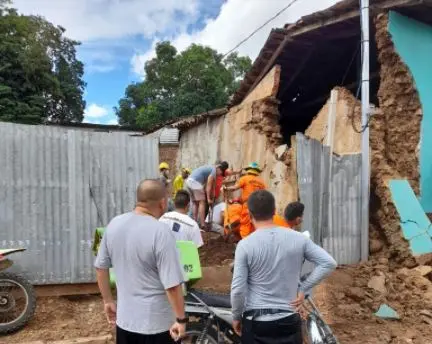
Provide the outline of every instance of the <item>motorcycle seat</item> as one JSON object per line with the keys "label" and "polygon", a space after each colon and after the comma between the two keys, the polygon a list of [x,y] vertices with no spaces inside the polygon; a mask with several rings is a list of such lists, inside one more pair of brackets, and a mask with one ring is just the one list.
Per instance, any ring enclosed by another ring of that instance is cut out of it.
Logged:
{"label": "motorcycle seat", "polygon": [[195,295],[201,300],[208,306],[213,307],[227,308],[231,308],[231,302],[230,295],[228,294],[214,294],[202,291],[195,290],[191,290],[191,293]]}

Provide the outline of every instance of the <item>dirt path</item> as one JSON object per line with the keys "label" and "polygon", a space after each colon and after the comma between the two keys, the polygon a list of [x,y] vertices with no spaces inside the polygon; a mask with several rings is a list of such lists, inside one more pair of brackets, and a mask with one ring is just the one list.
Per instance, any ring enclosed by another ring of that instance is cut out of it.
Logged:
{"label": "dirt path", "polygon": [[[314,292],[314,299],[325,319],[337,336],[341,344],[432,344],[432,337],[429,332],[432,327],[432,283],[415,269],[407,269],[391,270],[387,261],[381,260],[357,266],[339,268],[321,285]],[[0,343],[10,344],[41,340],[52,340],[71,339],[79,337],[107,335],[111,333],[103,314],[100,296],[83,296],[71,298],[38,298],[38,307],[34,318],[25,329],[18,333],[7,337],[0,337]],[[201,255],[206,265],[223,263],[223,266],[209,266],[203,268],[203,279],[194,287],[217,292],[229,292],[231,280],[229,264],[233,248],[228,249],[216,242],[209,251]],[[379,319],[373,314],[381,304],[388,304],[400,314],[401,320],[392,321]]]}

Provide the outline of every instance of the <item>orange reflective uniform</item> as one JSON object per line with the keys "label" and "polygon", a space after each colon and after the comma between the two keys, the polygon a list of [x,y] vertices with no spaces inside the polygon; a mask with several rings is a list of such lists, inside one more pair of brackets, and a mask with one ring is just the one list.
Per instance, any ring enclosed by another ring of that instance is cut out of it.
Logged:
{"label": "orange reflective uniform", "polygon": [[280,227],[284,227],[289,228],[289,226],[283,217],[276,214],[275,216],[274,214],[273,220],[274,224]]}
{"label": "orange reflective uniform", "polygon": [[241,189],[242,190],[241,199],[243,203],[246,203],[250,195],[254,192],[258,190],[261,190],[266,189],[266,186],[263,180],[263,179],[258,176],[252,175],[249,174],[244,176],[239,179],[238,185]]}
{"label": "orange reflective uniform", "polygon": [[[229,226],[233,224],[237,227],[240,223],[242,209],[242,205],[238,203],[234,203],[232,204],[228,204],[224,215],[224,224],[225,234],[229,234]],[[238,229],[238,228],[232,228],[232,230]]]}
{"label": "orange reflective uniform", "polygon": [[253,224],[251,223],[249,214],[248,209],[247,203],[243,203],[240,221],[240,235],[242,239],[243,239],[253,232],[254,230]]}

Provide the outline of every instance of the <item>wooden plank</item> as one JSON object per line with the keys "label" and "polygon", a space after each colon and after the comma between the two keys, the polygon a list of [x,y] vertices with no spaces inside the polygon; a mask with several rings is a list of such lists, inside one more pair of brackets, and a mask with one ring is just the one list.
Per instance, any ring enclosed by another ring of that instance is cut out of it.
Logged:
{"label": "wooden plank", "polygon": [[98,287],[96,283],[84,283],[82,284],[69,284],[47,285],[39,285],[35,286],[36,294],[39,297],[68,296],[75,295],[95,295],[100,293]]}
{"label": "wooden plank", "polygon": [[[315,23],[307,25],[298,29],[293,28],[292,32],[288,32],[284,39],[274,53],[272,57],[268,62],[248,91],[241,99],[245,99],[259,83],[272,67],[287,43],[293,41],[293,37],[299,36],[307,32],[315,30],[324,26],[327,26],[351,19],[359,16],[359,8],[348,12],[337,17],[324,20],[319,20]],[[386,9],[401,6],[413,6],[422,3],[422,0],[390,0],[376,5],[371,4],[371,12],[383,9]],[[289,28],[286,30],[290,31]]]}

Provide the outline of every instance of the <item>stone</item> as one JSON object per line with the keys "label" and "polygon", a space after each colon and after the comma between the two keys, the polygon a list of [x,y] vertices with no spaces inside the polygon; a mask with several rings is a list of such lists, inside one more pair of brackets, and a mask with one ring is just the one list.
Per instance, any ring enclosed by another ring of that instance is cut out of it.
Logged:
{"label": "stone", "polygon": [[413,269],[414,271],[418,272],[421,276],[425,276],[432,272],[432,268],[431,266],[423,265],[424,266],[419,266]]}
{"label": "stone", "polygon": [[380,293],[383,294],[387,292],[385,285],[385,276],[383,275],[379,275],[381,276],[374,276],[370,279],[368,283],[368,287],[375,290]]}
{"label": "stone", "polygon": [[382,242],[380,240],[374,239],[370,239],[369,244],[369,249],[371,254],[374,254],[382,250],[383,246],[384,246]]}
{"label": "stone", "polygon": [[280,146],[275,149],[275,153],[277,157],[277,159],[281,159],[283,155],[287,149],[288,148],[287,144],[284,144]]}
{"label": "stone", "polygon": [[348,288],[345,292],[347,296],[357,302],[362,301],[365,297],[365,291],[362,289],[358,287],[354,287],[352,288]]}
{"label": "stone", "polygon": [[420,315],[423,315],[431,318],[432,320],[432,312],[428,310],[422,310],[421,312],[420,310]]}
{"label": "stone", "polygon": [[389,261],[388,259],[383,257],[384,258],[380,258],[378,261],[379,263],[386,266],[387,264],[388,266]]}

